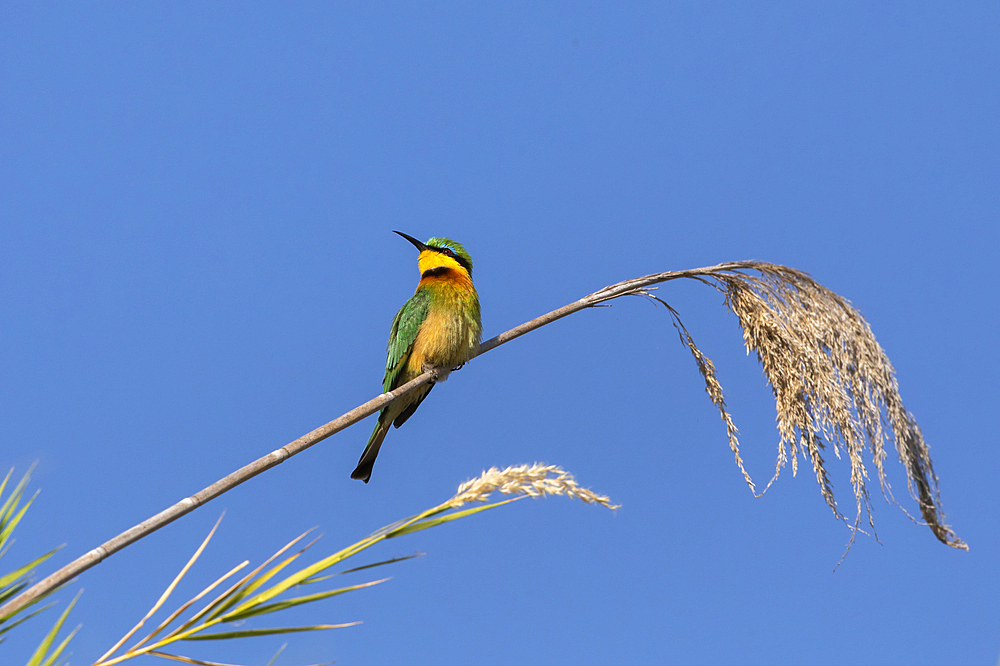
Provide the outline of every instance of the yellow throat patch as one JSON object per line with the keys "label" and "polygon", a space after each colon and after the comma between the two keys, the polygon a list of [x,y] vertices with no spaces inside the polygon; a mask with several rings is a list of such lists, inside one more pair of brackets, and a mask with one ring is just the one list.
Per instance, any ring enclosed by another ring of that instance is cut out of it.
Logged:
{"label": "yellow throat patch", "polygon": [[454,258],[442,253],[429,250],[425,250],[420,253],[418,261],[418,266],[421,276],[427,271],[437,268],[447,268],[458,271],[462,274],[468,275],[466,269]]}

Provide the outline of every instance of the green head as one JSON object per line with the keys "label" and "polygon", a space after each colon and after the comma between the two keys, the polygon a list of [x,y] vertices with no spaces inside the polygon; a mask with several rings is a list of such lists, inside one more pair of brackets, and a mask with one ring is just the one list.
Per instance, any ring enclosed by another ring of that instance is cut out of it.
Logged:
{"label": "green head", "polygon": [[470,255],[460,243],[445,237],[432,237],[425,244],[402,232],[396,231],[394,232],[410,241],[421,253],[420,269],[422,273],[428,269],[448,263],[449,258],[465,269],[471,277],[473,263]]}
{"label": "green head", "polygon": [[428,240],[426,244],[428,248],[440,251],[451,250],[457,261],[465,267],[471,276],[472,270],[472,261],[471,256],[461,244],[451,239],[444,237],[433,237]]}

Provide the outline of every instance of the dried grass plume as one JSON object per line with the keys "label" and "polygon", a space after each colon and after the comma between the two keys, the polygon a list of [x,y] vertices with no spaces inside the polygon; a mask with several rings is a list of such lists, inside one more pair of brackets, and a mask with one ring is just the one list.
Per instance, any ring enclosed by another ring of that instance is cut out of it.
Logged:
{"label": "dried grass plume", "polygon": [[609,287],[590,296],[593,305],[624,295],[642,295],[668,306],[683,342],[693,354],[709,395],[720,411],[737,464],[752,490],[754,486],[741,461],[735,426],[727,410],[713,364],[697,347],[675,310],[650,291],[650,285],[684,277],[710,284],[725,294],[726,305],[738,318],[746,348],[757,355],[775,398],[780,439],[773,482],[790,458],[793,475],[798,471],[799,454],[809,462],[826,502],[838,518],[844,518],[838,508],[822,454],[829,445],[839,458],[844,451],[849,461],[856,511],[852,529],[857,530],[863,512],[872,523],[865,450],[869,455],[883,493],[894,502],[884,468],[889,440],[906,470],[909,490],[919,505],[924,520],[941,542],[967,551],[968,547],[945,522],[936,477],[927,445],[914,417],[903,405],[893,367],[861,314],[845,299],[816,282],[808,274],[784,266],[760,262],[735,262],[702,269],[655,274]]}
{"label": "dried grass plume", "polygon": [[570,473],[557,466],[537,463],[530,465],[525,464],[508,467],[502,470],[492,467],[477,478],[469,480],[458,487],[456,494],[448,503],[453,509],[472,502],[485,502],[491,493],[497,491],[509,495],[519,495],[539,498],[548,495],[562,495],[588,503],[599,504],[613,510],[621,507],[612,504],[609,497],[597,494],[590,490],[579,486]]}

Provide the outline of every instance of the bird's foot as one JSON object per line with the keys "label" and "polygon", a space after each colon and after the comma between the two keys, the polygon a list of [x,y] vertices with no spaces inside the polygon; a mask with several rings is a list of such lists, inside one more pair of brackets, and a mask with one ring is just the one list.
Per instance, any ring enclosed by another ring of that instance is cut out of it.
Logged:
{"label": "bird's foot", "polygon": [[434,376],[433,383],[446,382],[452,370],[444,367],[438,367],[425,364],[422,367],[422,371],[427,372],[431,372]]}
{"label": "bird's foot", "polygon": [[452,368],[451,371],[457,371],[461,369],[465,366],[466,363],[462,363],[456,367]]}

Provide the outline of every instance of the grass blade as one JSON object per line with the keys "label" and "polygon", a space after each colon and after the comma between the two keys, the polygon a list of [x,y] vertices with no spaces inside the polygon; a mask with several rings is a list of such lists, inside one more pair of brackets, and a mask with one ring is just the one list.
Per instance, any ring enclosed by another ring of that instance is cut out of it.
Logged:
{"label": "grass blade", "polygon": [[9,585],[23,576],[27,576],[35,567],[46,560],[61,549],[61,547],[52,550],[47,553],[42,555],[25,565],[0,577],[0,590]]}
{"label": "grass blade", "polygon": [[375,563],[364,565],[336,573],[323,576],[316,576],[303,580],[301,584],[312,584],[333,578],[337,576],[344,575],[398,562],[416,558],[425,555],[419,552],[413,555],[396,557],[390,559]]}
{"label": "grass blade", "polygon": [[198,666],[239,666],[237,665],[229,664],[218,662],[210,662],[173,654],[156,651],[150,651],[148,654],[171,660],[177,661],[182,663],[191,664]]}
{"label": "grass blade", "polygon": [[[82,591],[81,589],[70,603],[44,638],[25,666],[50,666],[54,660],[65,647],[68,639],[63,641],[53,654],[49,656],[49,652],[55,639],[62,627],[70,612],[79,598]],[[71,639],[76,630],[69,635]]]}
{"label": "grass blade", "polygon": [[222,619],[226,622],[231,622],[282,610],[303,604],[317,601],[339,595],[348,592],[373,586],[387,581],[389,578],[378,580],[338,589],[294,598],[275,603],[255,606],[242,612],[228,615]]}
{"label": "grass blade", "polygon": [[303,632],[350,627],[361,624],[361,622],[352,622],[332,625],[318,625],[298,627],[260,629],[236,631],[232,632],[224,632],[191,636],[184,639],[189,641],[212,640],[224,640],[260,636]]}
{"label": "grass blade", "polygon": [[[0,635],[4,634],[15,627],[55,605],[55,601],[26,615],[17,619],[17,620],[6,626],[0,628]],[[1,643],[3,639],[0,639]]]}
{"label": "grass blade", "polygon": [[494,503],[482,506],[474,507],[453,513],[440,517],[421,521],[398,529],[386,535],[386,538],[394,538],[419,531],[455,520],[470,515],[516,501],[523,498],[525,496],[520,496]]}

